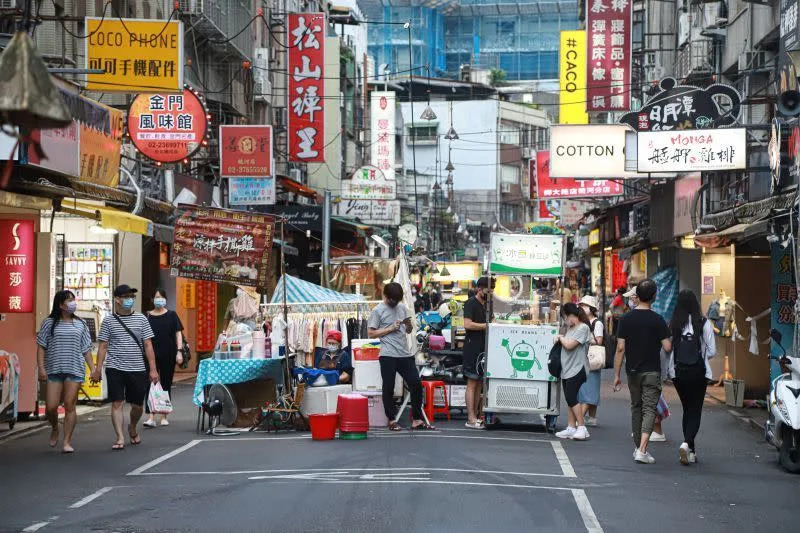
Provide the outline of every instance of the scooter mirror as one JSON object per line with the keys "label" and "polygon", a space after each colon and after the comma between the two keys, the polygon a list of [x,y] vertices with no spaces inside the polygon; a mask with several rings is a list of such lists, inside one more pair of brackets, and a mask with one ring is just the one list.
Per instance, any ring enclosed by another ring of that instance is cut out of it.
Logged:
{"label": "scooter mirror", "polygon": [[770,332],[770,337],[778,344],[780,344],[782,340],[782,335],[779,331],[775,329],[771,329]]}

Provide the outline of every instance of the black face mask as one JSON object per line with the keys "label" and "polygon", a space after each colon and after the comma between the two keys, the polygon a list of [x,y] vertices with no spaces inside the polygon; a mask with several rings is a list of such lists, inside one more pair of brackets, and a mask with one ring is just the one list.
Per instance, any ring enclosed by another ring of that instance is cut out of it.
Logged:
{"label": "black face mask", "polygon": [[387,305],[393,308],[394,307],[396,307],[398,303],[399,302],[393,299],[387,299]]}

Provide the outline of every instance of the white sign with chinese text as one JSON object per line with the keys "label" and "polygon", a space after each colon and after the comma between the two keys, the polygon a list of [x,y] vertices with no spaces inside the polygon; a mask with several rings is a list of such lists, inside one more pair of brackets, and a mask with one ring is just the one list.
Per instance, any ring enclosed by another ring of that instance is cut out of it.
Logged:
{"label": "white sign with chinese text", "polygon": [[392,226],[398,226],[400,222],[401,209],[399,200],[344,200],[334,205],[334,215],[349,218],[355,218],[366,224],[370,224]]}
{"label": "white sign with chinese text", "polygon": [[386,180],[395,180],[395,92],[390,91],[386,92],[371,92],[371,164],[382,171]]}
{"label": "white sign with chinese text", "polygon": [[491,233],[490,250],[490,269],[492,273],[513,273],[546,276],[556,276],[562,273],[562,250],[563,236],[555,235],[509,234]]}
{"label": "white sign with chinese text", "polygon": [[229,205],[275,205],[276,192],[275,181],[273,177],[243,177],[239,178],[229,178]]}
{"label": "white sign with chinese text", "polygon": [[638,156],[638,171],[652,173],[745,169],[747,165],[746,148],[746,130],[742,128],[731,129],[639,132],[637,136]]}
{"label": "white sign with chinese text", "polygon": [[549,177],[554,178],[621,178],[629,174],[625,170],[625,133],[628,128],[624,125],[552,125],[551,130],[551,141]]}
{"label": "white sign with chinese text", "polygon": [[[542,325],[522,325],[490,324],[488,331],[488,344],[486,377],[501,379],[513,379],[543,381],[552,381],[556,380],[549,373],[547,365],[550,350],[553,345],[553,339],[558,333],[558,328],[554,326]],[[541,405],[546,404],[546,398],[542,398]]]}
{"label": "white sign with chinese text", "polygon": [[397,184],[396,180],[387,180],[383,172],[372,166],[363,166],[356,171],[350,180],[342,180],[342,199],[349,199],[378,200],[392,200],[396,199],[397,191]]}

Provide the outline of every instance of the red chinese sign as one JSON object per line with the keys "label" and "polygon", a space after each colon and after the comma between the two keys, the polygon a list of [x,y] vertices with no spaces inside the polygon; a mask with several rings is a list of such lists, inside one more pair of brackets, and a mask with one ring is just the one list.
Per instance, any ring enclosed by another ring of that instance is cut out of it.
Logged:
{"label": "red chinese sign", "polygon": [[324,13],[288,14],[288,84],[289,112],[288,127],[289,160],[295,162],[324,162],[324,97],[324,46],[326,22]]}
{"label": "red chinese sign", "polygon": [[219,127],[220,163],[221,177],[266,177],[273,176],[272,126],[267,125],[224,125]]}
{"label": "red chinese sign", "polygon": [[181,205],[175,227],[171,264],[171,275],[207,281],[226,282],[247,286],[266,287],[274,230],[274,217],[264,214]]}
{"label": "red chinese sign", "polygon": [[614,111],[629,110],[631,101],[632,17],[632,0],[587,0],[587,9],[586,26],[588,34],[587,45],[587,79],[587,111]]}
{"label": "red chinese sign", "polygon": [[127,121],[127,130],[131,140],[135,146],[143,155],[157,162],[168,163],[180,162],[194,154],[202,145],[207,133],[207,112],[203,103],[194,91],[187,89],[181,94],[139,94],[131,104]]}
{"label": "red chinese sign", "polygon": [[197,294],[197,316],[196,339],[196,351],[203,352],[213,351],[216,343],[217,315],[217,287],[216,283],[207,281],[198,281],[196,290]]}
{"label": "red chinese sign", "polygon": [[547,205],[547,202],[543,200],[538,200],[538,221],[551,221],[556,220],[554,216],[550,211]]}
{"label": "red chinese sign", "polygon": [[0,224],[0,255],[2,262],[0,269],[0,313],[29,313],[34,311],[35,297],[35,241],[34,220],[11,220],[1,219]]}
{"label": "red chinese sign", "polygon": [[602,196],[618,196],[623,194],[623,183],[609,180],[578,180],[570,178],[559,178],[555,179],[550,177],[550,151],[539,151],[536,155],[536,160],[531,160],[531,166],[535,165],[536,169],[531,168],[531,176],[536,175],[538,199],[543,200],[558,198],[582,198]]}

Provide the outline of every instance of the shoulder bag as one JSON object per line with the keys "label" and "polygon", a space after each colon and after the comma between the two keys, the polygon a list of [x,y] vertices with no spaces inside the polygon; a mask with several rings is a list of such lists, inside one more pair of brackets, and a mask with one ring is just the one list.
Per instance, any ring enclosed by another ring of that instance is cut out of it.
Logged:
{"label": "shoulder bag", "polygon": [[561,354],[562,346],[560,342],[556,342],[552,347],[549,354],[547,364],[548,371],[550,375],[557,379],[560,379],[562,369]]}
{"label": "shoulder bag", "polygon": [[589,367],[589,371],[597,371],[603,369],[606,363],[606,350],[605,346],[596,344],[594,332],[594,327],[598,320],[597,318],[590,326],[590,345],[587,352]]}

